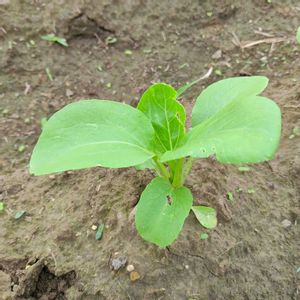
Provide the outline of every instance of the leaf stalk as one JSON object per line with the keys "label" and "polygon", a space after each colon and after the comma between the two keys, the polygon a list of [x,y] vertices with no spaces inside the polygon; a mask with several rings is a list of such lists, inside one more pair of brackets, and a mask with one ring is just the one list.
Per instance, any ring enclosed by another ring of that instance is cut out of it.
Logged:
{"label": "leaf stalk", "polygon": [[163,177],[169,180],[170,176],[170,174],[168,170],[164,164],[159,161],[157,157],[153,158],[154,163],[155,161],[156,169],[161,177]]}

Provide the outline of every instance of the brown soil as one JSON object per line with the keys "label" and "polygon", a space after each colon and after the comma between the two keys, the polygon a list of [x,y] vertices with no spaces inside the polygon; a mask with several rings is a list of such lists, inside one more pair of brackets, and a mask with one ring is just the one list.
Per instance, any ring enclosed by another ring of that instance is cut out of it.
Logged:
{"label": "brown soil", "polygon": [[[299,228],[300,216],[300,135],[290,138],[293,128],[300,125],[300,46],[295,43],[295,30],[300,24],[300,5],[298,0],[252,0],[196,1],[92,0],[54,1],[36,0],[0,0],[0,201],[5,202],[5,210],[0,216],[0,299],[213,299],[300,299],[300,273],[296,271],[300,266]],[[151,172],[130,169],[112,170],[97,168],[52,176],[34,177],[29,175],[27,167],[31,152],[40,132],[40,119],[49,116],[68,103],[84,98],[114,99],[135,105],[144,89],[152,82],[163,81],[178,87],[187,81],[202,76],[211,67],[215,68],[212,75],[187,92],[182,102],[190,113],[195,98],[203,87],[221,78],[232,76],[261,74],[270,77],[270,84],[265,94],[276,101],[281,107],[283,116],[283,131],[279,152],[273,161],[252,166],[250,172],[241,173],[236,166],[221,165],[213,160],[200,160],[195,164],[187,184],[192,189],[196,203],[208,204],[218,209],[218,226],[204,242],[199,239],[199,233],[204,232],[193,215],[189,216],[177,241],[167,249],[161,249],[142,240],[136,233],[133,220],[133,210],[141,192],[152,178]],[[141,277],[133,283],[124,267],[117,271],[111,270],[111,259],[125,256]],[[52,32],[66,37],[70,45],[66,48],[41,40],[40,35]],[[105,223],[103,239],[96,241],[92,225]],[[247,48],[240,47],[249,42],[265,39],[276,38]],[[104,42],[108,36],[117,37],[117,43],[106,46]],[[18,220],[13,217],[19,210],[26,210],[26,214]],[[226,200],[227,191],[233,193],[234,201]],[[47,77],[46,68],[51,71],[53,82]],[[130,49],[133,55],[125,55],[125,49]],[[291,221],[290,227],[285,226],[284,220]]]}

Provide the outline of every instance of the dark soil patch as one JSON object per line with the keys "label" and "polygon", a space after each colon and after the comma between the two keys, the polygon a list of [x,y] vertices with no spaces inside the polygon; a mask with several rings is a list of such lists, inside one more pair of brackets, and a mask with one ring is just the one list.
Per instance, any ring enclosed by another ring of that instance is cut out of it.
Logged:
{"label": "dark soil patch", "polygon": [[[272,4],[264,0],[186,1],[132,1],[90,0],[86,1],[0,0],[0,199],[5,205],[5,212],[0,215],[0,299],[181,299],[273,299],[298,299],[300,291],[299,273],[295,271],[300,267],[299,234],[300,210],[300,135],[291,136],[293,128],[300,127],[300,48],[295,42],[295,31],[300,22],[300,6],[298,0],[272,0]],[[265,75],[270,78],[270,84],[265,94],[279,103],[284,117],[281,144],[275,159],[269,162],[252,166],[249,172],[241,173],[236,166],[221,165],[212,159],[198,160],[186,184],[192,189],[196,203],[211,205],[217,209],[219,224],[204,242],[198,236],[203,230],[193,215],[189,216],[178,240],[167,249],[160,249],[142,240],[134,228],[133,211],[141,192],[154,175],[147,171],[138,172],[134,169],[108,170],[99,168],[43,177],[32,177],[28,173],[27,167],[31,152],[40,132],[40,122],[68,103],[81,99],[95,98],[122,101],[135,106],[142,92],[151,82],[164,81],[177,87],[204,74],[213,66],[212,75],[187,92],[182,101],[189,116],[196,97],[204,86],[225,77],[243,75]],[[133,283],[124,268],[116,272],[111,269],[110,263],[113,258],[125,256],[142,277]],[[39,39],[41,34],[56,32],[68,39],[69,47],[65,48]],[[96,242],[92,226],[104,223],[105,227],[102,239]],[[19,220],[14,220],[14,213],[26,209],[26,214]],[[115,44],[105,45],[105,39],[111,36],[117,39]],[[225,196],[229,192],[233,192],[234,202],[229,202]],[[45,68],[50,70],[54,81],[48,79]],[[259,40],[263,42],[244,48],[248,44]],[[285,220],[291,221],[290,227],[283,226]],[[125,49],[131,49],[132,55],[125,55]]]}
{"label": "dark soil patch", "polygon": [[76,273],[73,271],[57,276],[51,272],[45,263],[45,259],[30,261],[27,259],[14,259],[12,260],[2,260],[0,266],[1,278],[3,283],[10,286],[10,290],[5,290],[5,285],[0,286],[3,299],[9,299],[13,296],[14,299],[53,299],[62,300],[67,299],[65,295],[65,291],[72,286],[75,281]]}
{"label": "dark soil patch", "polygon": [[75,279],[76,275],[74,271],[69,272],[66,274],[60,276],[56,276],[50,272],[46,265],[42,270],[40,274],[36,286],[36,290],[30,295],[38,299],[52,299],[63,300],[67,299],[65,296],[65,291],[71,286]]}

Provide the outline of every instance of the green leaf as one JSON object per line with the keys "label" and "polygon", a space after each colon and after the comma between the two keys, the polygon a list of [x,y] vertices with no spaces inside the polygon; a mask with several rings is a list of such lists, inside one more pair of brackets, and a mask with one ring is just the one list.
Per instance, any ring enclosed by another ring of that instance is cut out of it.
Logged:
{"label": "green leaf", "polygon": [[200,81],[203,80],[206,75],[203,76],[191,82],[188,82],[184,85],[180,87],[177,91],[177,98],[178,98],[187,90]]}
{"label": "green leaf", "polygon": [[241,166],[237,169],[242,172],[246,172],[250,171],[250,167],[246,166]]}
{"label": "green leaf", "polygon": [[117,42],[117,38],[116,37],[108,36],[105,40],[105,42],[107,45],[116,43]]}
{"label": "green leaf", "polygon": [[41,36],[42,39],[47,41],[54,42],[55,42],[66,47],[68,47],[68,45],[65,38],[62,38],[57,36],[53,34],[49,34],[47,35]]}
{"label": "green leaf", "polygon": [[159,152],[163,152],[174,149],[179,145],[184,136],[185,132],[184,124],[186,117],[184,107],[176,100],[177,92],[169,85],[162,83],[157,83],[148,88],[142,96],[137,108],[143,112],[151,121],[156,134],[156,146]]}
{"label": "green leaf", "polygon": [[126,49],[124,52],[125,55],[130,56],[134,53],[129,49]]}
{"label": "green leaf", "polygon": [[26,147],[24,144],[20,144],[22,145],[19,145],[18,150],[18,152],[22,153],[22,151],[23,153]]}
{"label": "green leaf", "polygon": [[227,192],[227,194],[226,195],[228,200],[230,201],[234,201],[234,197],[232,193],[233,192]]}
{"label": "green leaf", "polygon": [[22,210],[17,212],[16,211],[15,218],[16,219],[20,219],[26,212],[26,210]]}
{"label": "green leaf", "polygon": [[200,239],[203,240],[204,240],[208,239],[209,235],[206,233],[201,233],[200,235]]}
{"label": "green leaf", "polygon": [[117,168],[133,166],[143,163],[153,157],[152,144],[155,134],[150,122],[140,111],[128,105],[116,102],[105,100],[86,100],[73,103],[65,107],[53,115],[45,124],[41,135],[33,151],[30,163],[30,172],[36,175],[41,175],[56,172],[100,166],[113,168]]}
{"label": "green leaf", "polygon": [[300,25],[297,30],[296,37],[297,42],[300,44]]}
{"label": "green leaf", "polygon": [[104,224],[100,224],[97,229],[95,236],[95,238],[96,240],[100,240],[103,234],[104,228]]}
{"label": "green leaf", "polygon": [[53,77],[49,68],[47,67],[45,70],[49,80],[52,81],[53,81]]}
{"label": "green leaf", "polygon": [[151,169],[155,169],[155,164],[154,164],[152,159],[150,159],[143,163],[135,166],[136,169],[139,170]]}
{"label": "green leaf", "polygon": [[292,129],[292,133],[296,135],[298,135],[300,132],[300,128],[297,126],[296,126]]}
{"label": "green leaf", "polygon": [[4,211],[4,203],[2,202],[0,202],[0,213]]}
{"label": "green leaf", "polygon": [[166,152],[161,158],[162,162],[188,156],[204,158],[209,156],[215,154],[218,161],[225,163],[239,164],[246,163],[256,163],[272,159],[279,143],[281,128],[281,115],[279,107],[272,101],[266,98],[258,96],[253,96],[244,99],[240,98],[230,103],[225,107],[214,115],[194,128],[188,133],[184,142],[183,146],[173,151]]}
{"label": "green leaf", "polygon": [[253,188],[249,188],[248,190],[247,188],[247,193],[249,194],[253,194],[257,191]]}
{"label": "green leaf", "polygon": [[171,244],[178,236],[183,226],[185,218],[187,217],[191,208],[193,199],[192,195],[189,189],[185,187],[174,189],[171,185],[168,180],[156,176],[143,192],[137,207],[135,219],[136,227],[139,233],[144,239],[153,243],[161,247],[165,247]]}
{"label": "green leaf", "polygon": [[187,82],[186,84],[180,87],[177,91],[177,98],[178,98],[187,90],[195,84],[195,82]]}
{"label": "green leaf", "polygon": [[196,217],[200,223],[200,224],[206,228],[211,229],[215,228],[217,226],[217,222],[216,211],[214,208],[203,206],[199,205],[201,206],[193,206],[192,209]]}
{"label": "green leaf", "polygon": [[253,76],[249,77],[237,77],[224,79],[214,83],[207,87],[199,96],[193,109],[192,116],[192,125],[193,127],[213,116],[229,104],[234,101],[238,99],[245,99],[246,97],[258,95],[260,93],[265,89],[268,83],[268,78],[261,76]]}

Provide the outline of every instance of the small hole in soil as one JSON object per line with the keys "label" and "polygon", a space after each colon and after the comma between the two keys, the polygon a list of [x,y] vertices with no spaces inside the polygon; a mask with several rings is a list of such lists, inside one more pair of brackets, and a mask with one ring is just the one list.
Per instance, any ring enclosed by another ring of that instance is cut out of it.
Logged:
{"label": "small hole in soil", "polygon": [[71,271],[67,273],[60,276],[56,276],[50,272],[46,265],[44,266],[40,274],[37,282],[35,291],[30,295],[34,297],[39,300],[42,296],[47,297],[47,299],[66,300],[64,291],[73,285],[76,277],[75,271]]}
{"label": "small hole in soil", "polygon": [[173,200],[171,196],[169,195],[167,195],[167,202],[170,206],[172,204]]}

